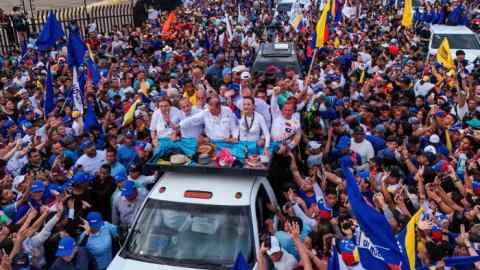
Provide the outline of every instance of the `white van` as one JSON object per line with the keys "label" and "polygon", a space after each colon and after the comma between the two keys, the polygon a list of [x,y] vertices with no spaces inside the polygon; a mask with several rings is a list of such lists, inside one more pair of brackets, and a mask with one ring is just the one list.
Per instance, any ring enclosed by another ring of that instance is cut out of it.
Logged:
{"label": "white van", "polygon": [[210,170],[191,168],[191,170],[185,167],[164,173],[149,194],[137,216],[134,225],[130,230],[125,243],[108,268],[110,270],[210,269],[230,269],[240,251],[254,270],[256,266],[256,255],[260,245],[259,232],[263,230],[264,222],[267,217],[267,204],[278,207],[272,188],[265,177],[266,170],[260,173],[255,169],[218,169],[214,168]]}
{"label": "white van", "polygon": [[465,26],[432,25],[430,28],[431,34],[429,48],[429,55],[436,55],[438,48],[445,37],[449,40],[449,46],[451,50],[452,57],[454,60],[456,56],[455,54],[457,50],[463,50],[465,53],[465,58],[471,63],[478,57],[480,56],[480,42],[478,36],[471,30]]}

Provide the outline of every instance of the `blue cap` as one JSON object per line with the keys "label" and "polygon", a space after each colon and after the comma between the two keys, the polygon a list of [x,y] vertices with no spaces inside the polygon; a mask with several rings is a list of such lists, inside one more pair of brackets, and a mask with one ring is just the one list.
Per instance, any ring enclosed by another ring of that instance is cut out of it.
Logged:
{"label": "blue cap", "polygon": [[39,180],[34,180],[36,181],[33,181],[31,189],[32,194],[33,193],[41,192],[43,193],[45,189],[44,183],[43,182]]}
{"label": "blue cap", "polygon": [[356,173],[357,177],[359,177],[363,180],[368,180],[370,176],[370,172],[365,170],[363,170]]}
{"label": "blue cap", "polygon": [[63,237],[59,242],[59,243],[56,254],[57,257],[62,257],[71,256],[73,253],[74,249],[76,245],[75,241],[72,237],[66,236],[67,237]]}
{"label": "blue cap", "polygon": [[15,122],[11,120],[9,120],[9,119],[5,121],[3,125],[3,128],[6,129],[10,128],[14,126],[15,126]]}
{"label": "blue cap", "polygon": [[136,190],[137,189],[134,182],[130,180],[128,180],[124,182],[121,189],[121,194],[122,196],[127,198],[132,196]]}
{"label": "blue cap", "polygon": [[350,147],[351,141],[351,139],[347,136],[342,136],[339,140],[338,145],[337,143],[336,147],[338,150],[343,150]]}
{"label": "blue cap", "polygon": [[22,126],[24,129],[28,129],[33,127],[33,124],[29,121],[24,121],[23,123],[22,121]]}
{"label": "blue cap", "polygon": [[71,183],[73,186],[80,185],[89,181],[89,175],[83,172],[76,172],[71,179]]}
{"label": "blue cap", "polygon": [[97,230],[101,228],[104,224],[104,222],[102,216],[99,212],[89,212],[87,216],[87,220],[91,228]]}
{"label": "blue cap", "polygon": [[48,187],[49,190],[53,190],[59,192],[59,193],[63,193],[65,190],[64,186],[57,183],[51,182],[49,182]]}
{"label": "blue cap", "polygon": [[115,175],[113,175],[113,177],[116,183],[123,182],[128,180],[127,175],[123,172],[121,173],[119,173]]}
{"label": "blue cap", "polygon": [[224,68],[222,74],[224,76],[228,75],[232,73],[232,69],[230,68]]}
{"label": "blue cap", "polygon": [[24,110],[24,114],[30,113],[35,111],[34,110],[32,107],[28,107]]}
{"label": "blue cap", "polygon": [[83,141],[80,145],[80,149],[83,151],[86,150],[86,149],[91,147],[95,145],[94,144],[91,140],[87,140]]}

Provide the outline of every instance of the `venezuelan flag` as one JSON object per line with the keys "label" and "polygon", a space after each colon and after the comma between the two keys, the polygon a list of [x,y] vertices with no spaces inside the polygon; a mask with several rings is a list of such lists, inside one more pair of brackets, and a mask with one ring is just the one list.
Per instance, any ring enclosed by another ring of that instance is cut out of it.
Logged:
{"label": "venezuelan flag", "polygon": [[328,30],[327,19],[328,13],[330,10],[331,4],[331,0],[327,0],[326,4],[317,23],[316,28],[316,40],[315,47],[318,48],[322,48],[327,40],[328,40]]}

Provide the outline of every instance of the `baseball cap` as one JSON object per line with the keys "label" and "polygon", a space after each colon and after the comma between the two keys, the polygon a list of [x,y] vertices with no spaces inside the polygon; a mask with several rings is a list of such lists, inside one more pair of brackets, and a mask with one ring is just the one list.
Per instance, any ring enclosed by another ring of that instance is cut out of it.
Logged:
{"label": "baseball cap", "polygon": [[321,143],[320,143],[316,141],[310,141],[308,144],[308,149],[315,150],[317,150],[321,147]]}
{"label": "baseball cap", "polygon": [[73,253],[74,249],[76,245],[75,241],[72,237],[66,236],[67,237],[63,237],[59,242],[58,248],[57,249],[56,256],[59,257],[71,256]]}
{"label": "baseball cap", "polygon": [[368,179],[370,176],[370,172],[366,170],[362,170],[362,171],[357,172],[356,176],[364,180],[368,180]]}
{"label": "baseball cap", "polygon": [[43,182],[39,180],[34,180],[36,181],[33,181],[31,189],[32,194],[33,193],[41,192],[43,193],[45,189],[44,183]]}
{"label": "baseball cap", "polygon": [[115,181],[115,183],[123,182],[128,180],[128,179],[125,173],[121,172],[123,173],[119,173],[115,175],[113,175],[113,177]]}
{"label": "baseball cap", "polygon": [[71,179],[71,182],[73,186],[81,185],[82,184],[88,182],[89,178],[87,174],[83,172],[77,172],[76,175],[75,173]]}
{"label": "baseball cap", "polygon": [[87,220],[91,228],[97,230],[101,228],[104,224],[104,222],[102,216],[99,212],[89,212],[87,216]]}
{"label": "baseball cap", "polygon": [[241,73],[240,78],[242,80],[249,80],[251,77],[250,73],[247,71],[245,71]]}
{"label": "baseball cap", "polygon": [[281,251],[281,248],[278,240],[275,236],[271,236],[270,239],[270,247],[267,251],[267,254],[270,256],[275,253]]}
{"label": "baseball cap", "polygon": [[128,180],[124,182],[121,189],[121,195],[124,197],[129,197],[133,195],[136,190],[136,187],[134,182],[130,180]]}
{"label": "baseball cap", "polygon": [[440,139],[438,135],[436,134],[432,134],[429,138],[429,142],[435,144],[436,144],[440,142]]}
{"label": "baseball cap", "polygon": [[93,146],[94,146],[93,142],[89,140],[85,140],[87,141],[83,141],[80,145],[80,149],[83,151],[84,151],[89,148]]}

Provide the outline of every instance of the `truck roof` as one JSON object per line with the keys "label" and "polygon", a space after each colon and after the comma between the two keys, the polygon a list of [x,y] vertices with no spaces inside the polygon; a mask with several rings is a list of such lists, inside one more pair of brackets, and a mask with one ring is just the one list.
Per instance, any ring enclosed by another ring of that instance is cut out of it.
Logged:
{"label": "truck roof", "polygon": [[[235,206],[244,206],[250,204],[250,194],[254,184],[258,176],[245,174],[245,175],[209,174],[203,174],[192,171],[188,172],[170,171],[163,174],[150,193],[148,197],[152,199],[188,203],[218,205]],[[211,193],[211,197],[207,199],[194,198],[186,196],[186,191],[205,193]],[[241,195],[238,199],[238,191]]]}
{"label": "truck roof", "polygon": [[473,34],[472,30],[465,26],[458,26],[438,25],[431,25],[430,29],[433,34]]}

